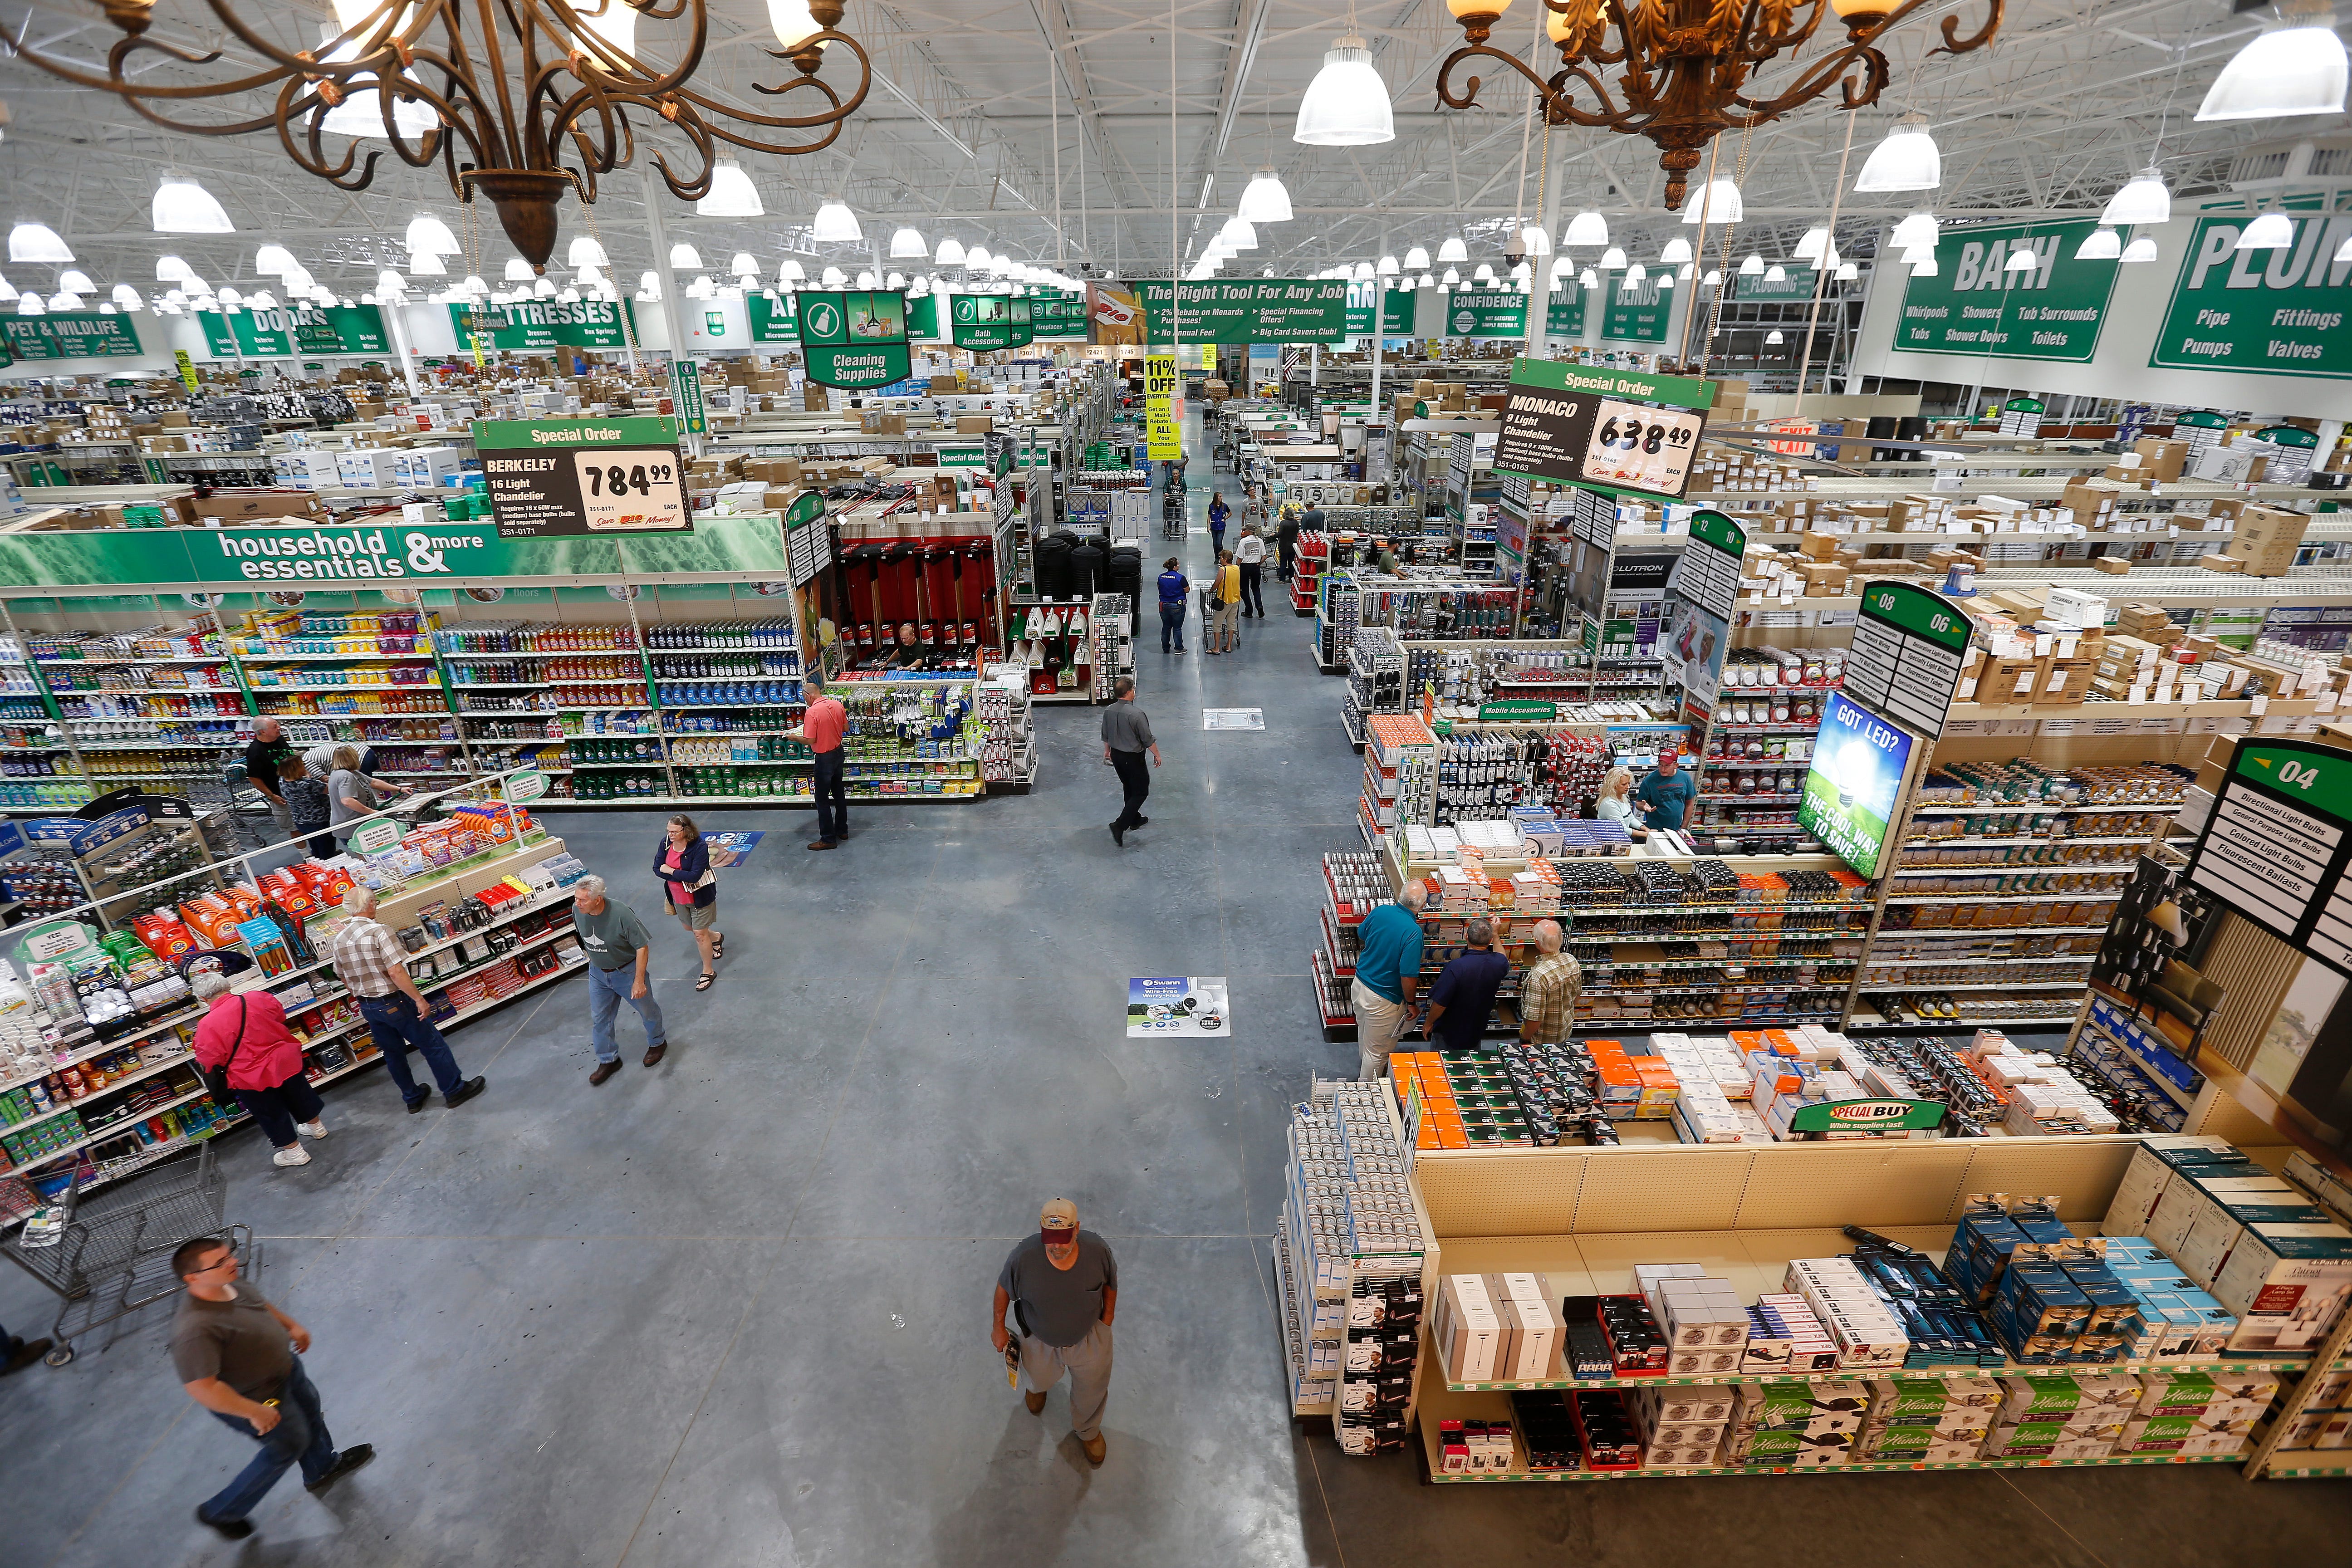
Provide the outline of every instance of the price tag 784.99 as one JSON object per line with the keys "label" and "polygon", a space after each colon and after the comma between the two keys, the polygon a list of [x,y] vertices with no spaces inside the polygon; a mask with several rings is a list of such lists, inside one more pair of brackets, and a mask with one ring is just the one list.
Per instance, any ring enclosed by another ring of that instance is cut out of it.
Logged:
{"label": "price tag 784.99", "polygon": [[687,521],[687,504],[676,453],[657,447],[575,452],[572,456],[586,528],[592,532],[679,529]]}

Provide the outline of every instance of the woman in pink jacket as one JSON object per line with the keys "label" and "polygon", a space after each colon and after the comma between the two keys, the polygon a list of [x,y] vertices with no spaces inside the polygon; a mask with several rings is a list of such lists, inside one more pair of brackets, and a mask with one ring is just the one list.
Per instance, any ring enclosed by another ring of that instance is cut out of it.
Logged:
{"label": "woman in pink jacket", "polygon": [[226,1066],[226,1082],[277,1149],[274,1164],[299,1167],[311,1158],[298,1137],[323,1138],[322,1100],[306,1078],[301,1045],[289,1031],[280,1002],[265,989],[236,994],[227,976],[208,969],[191,977],[191,989],[209,1008],[196,1032],[192,1048],[198,1066],[208,1072]]}

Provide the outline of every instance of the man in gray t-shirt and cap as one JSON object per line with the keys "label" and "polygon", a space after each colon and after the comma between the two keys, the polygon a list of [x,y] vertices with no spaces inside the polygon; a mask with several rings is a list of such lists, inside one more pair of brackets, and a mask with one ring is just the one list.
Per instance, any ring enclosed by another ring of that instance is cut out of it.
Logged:
{"label": "man in gray t-shirt and cap", "polygon": [[1160,764],[1160,757],[1147,714],[1134,702],[1134,679],[1122,676],[1115,681],[1113,701],[1105,710],[1101,730],[1106,762],[1114,766],[1123,789],[1123,806],[1119,816],[1108,826],[1115,842],[1123,847],[1125,833],[1149,822],[1139,810],[1150,792],[1150,773],[1143,762],[1148,750],[1153,767]]}
{"label": "man in gray t-shirt and cap", "polygon": [[1013,1338],[1004,1323],[1007,1306],[1013,1307],[1020,1338],[1019,1361],[1028,1386],[1024,1397],[1031,1414],[1042,1414],[1049,1390],[1066,1370],[1070,1376],[1073,1428],[1091,1466],[1101,1466],[1108,1447],[1099,1431],[1113,1361],[1112,1324],[1118,1294],[1118,1268],[1109,1247],[1096,1233],[1079,1230],[1076,1207],[1067,1199],[1055,1199],[1042,1206],[1039,1235],[1024,1238],[1009,1254],[994,1289],[991,1342],[1003,1353]]}

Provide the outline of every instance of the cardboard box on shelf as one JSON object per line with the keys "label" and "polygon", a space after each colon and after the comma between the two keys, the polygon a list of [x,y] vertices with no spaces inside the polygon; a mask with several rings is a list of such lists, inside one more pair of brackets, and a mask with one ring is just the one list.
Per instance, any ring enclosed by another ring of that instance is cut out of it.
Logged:
{"label": "cardboard box on shelf", "polygon": [[989,415],[959,415],[955,420],[955,428],[959,435],[984,435],[993,431],[993,418]]}
{"label": "cardboard box on shelf", "polygon": [[2210,572],[2237,574],[2246,574],[2249,570],[2247,562],[2242,558],[2223,553],[2210,553],[2199,557],[2196,563],[2200,568]]}
{"label": "cardboard box on shelf", "polygon": [[2157,482],[2172,483],[2180,479],[2189,457],[2188,442],[2151,437],[2144,437],[2136,441],[2133,450],[2140,457],[2145,477]]}
{"label": "cardboard box on shelf", "polygon": [[326,521],[329,510],[314,492],[299,490],[280,491],[253,491],[220,490],[208,497],[190,497],[189,504],[197,519],[237,522],[268,519],[292,521]]}
{"label": "cardboard box on shelf", "polygon": [[2112,574],[2128,574],[2132,569],[2131,562],[2126,558],[2110,555],[2100,555],[2090,558],[2088,564],[2095,570]]}

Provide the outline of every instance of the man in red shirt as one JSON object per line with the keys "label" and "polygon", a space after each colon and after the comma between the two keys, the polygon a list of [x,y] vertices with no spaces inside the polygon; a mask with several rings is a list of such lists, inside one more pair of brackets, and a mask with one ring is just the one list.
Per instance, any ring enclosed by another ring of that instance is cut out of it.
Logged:
{"label": "man in red shirt", "polygon": [[803,689],[808,700],[803,725],[788,733],[793,738],[804,740],[814,752],[814,786],[818,821],[818,837],[806,847],[811,850],[831,850],[847,837],[843,740],[847,717],[843,703],[826,694],[822,678],[812,670],[803,679]]}

